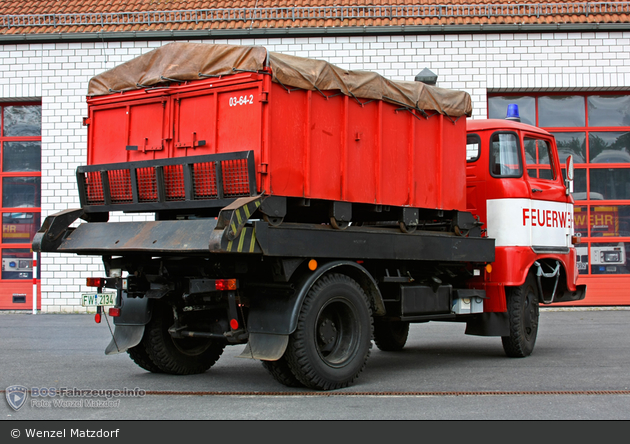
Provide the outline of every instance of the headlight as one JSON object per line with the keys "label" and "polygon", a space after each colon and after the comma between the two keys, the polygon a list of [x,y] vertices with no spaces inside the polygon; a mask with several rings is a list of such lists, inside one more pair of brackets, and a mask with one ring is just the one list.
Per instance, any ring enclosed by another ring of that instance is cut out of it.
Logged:
{"label": "headlight", "polygon": [[620,252],[603,252],[603,261],[608,263],[613,262],[620,262],[621,258]]}

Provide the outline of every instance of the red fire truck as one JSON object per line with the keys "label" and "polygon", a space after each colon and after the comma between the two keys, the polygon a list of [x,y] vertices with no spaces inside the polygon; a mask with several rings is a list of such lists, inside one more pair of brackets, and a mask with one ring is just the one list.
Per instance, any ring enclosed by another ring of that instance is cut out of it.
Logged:
{"label": "red fire truck", "polygon": [[[394,82],[374,73],[346,71],[325,62],[273,53],[261,47],[173,43],[139,57],[90,80],[88,103],[88,164],[77,169],[81,207],[48,216],[32,243],[36,251],[102,255],[106,277],[87,279],[94,291],[81,296],[82,304],[96,307],[98,320],[105,305],[116,326],[107,354],[126,352],[141,367],[152,372],[187,374],[208,371],[227,345],[246,344],[242,356],[261,360],[273,377],[285,385],[327,390],[350,385],[364,369],[373,341],[380,350],[395,351],[405,347],[410,323],[433,321],[466,322],[466,334],[500,336],[507,356],[523,357],[533,353],[538,328],[539,304],[584,299],[586,288],[578,285],[573,229],[572,162],[567,162],[568,181],[563,181],[554,138],[544,130],[509,120],[467,120],[472,110],[469,94],[411,82]],[[153,213],[155,221],[121,222],[108,221],[112,211]]]}

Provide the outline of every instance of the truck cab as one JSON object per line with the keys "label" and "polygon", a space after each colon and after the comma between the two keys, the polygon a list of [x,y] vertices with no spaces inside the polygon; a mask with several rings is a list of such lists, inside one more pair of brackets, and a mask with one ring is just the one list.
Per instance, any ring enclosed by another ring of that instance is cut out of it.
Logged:
{"label": "truck cab", "polygon": [[579,243],[579,237],[574,235],[573,210],[573,198],[570,192],[571,182],[565,178],[567,168],[572,169],[572,164],[560,165],[555,138],[545,130],[513,120],[489,119],[467,121],[467,210],[480,219],[484,235],[495,239],[496,255],[491,272],[486,273],[484,285],[491,296],[485,310],[505,311],[504,287],[518,287],[524,284],[530,274],[534,276],[542,304],[569,300],[581,291],[576,285],[577,272],[575,243]]}

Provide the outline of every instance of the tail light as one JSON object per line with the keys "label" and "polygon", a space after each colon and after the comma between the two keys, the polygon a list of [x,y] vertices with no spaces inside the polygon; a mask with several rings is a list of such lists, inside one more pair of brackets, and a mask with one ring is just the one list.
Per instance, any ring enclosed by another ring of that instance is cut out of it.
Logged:
{"label": "tail light", "polygon": [[231,290],[236,290],[237,288],[237,280],[235,279],[217,279],[215,282],[215,286],[216,290],[220,291]]}
{"label": "tail light", "polygon": [[102,288],[105,284],[105,279],[103,278],[87,278],[86,281],[86,285],[89,287],[95,287]]}
{"label": "tail light", "polygon": [[108,311],[109,316],[114,317],[120,317],[121,313],[121,309],[120,308],[110,307]]}

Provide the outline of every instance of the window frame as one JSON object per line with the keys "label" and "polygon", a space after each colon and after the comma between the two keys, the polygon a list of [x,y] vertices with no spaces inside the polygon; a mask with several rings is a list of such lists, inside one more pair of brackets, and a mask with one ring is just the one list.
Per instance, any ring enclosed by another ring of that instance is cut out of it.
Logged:
{"label": "window frame", "polygon": [[[12,213],[32,214],[33,224],[38,220],[41,225],[41,201],[42,197],[41,188],[41,162],[39,171],[16,171],[4,172],[4,165],[5,143],[18,142],[38,142],[40,145],[40,157],[41,159],[42,139],[41,130],[39,135],[27,136],[5,136],[4,126],[5,122],[5,108],[15,106],[42,106],[41,101],[0,101],[0,196],[4,196],[4,184],[6,179],[17,178],[35,178],[39,179],[39,206],[25,207],[3,207],[4,197],[0,203],[0,212],[3,216],[3,235],[0,239],[0,258],[4,266],[5,254],[14,254],[15,250],[21,250],[23,254],[30,251],[27,258],[25,255],[23,260],[31,261],[31,265],[30,272],[25,273],[23,277],[17,278],[4,277],[9,270],[4,270],[0,276],[0,282],[15,283],[22,283],[33,279],[32,266],[33,255],[32,248],[32,236],[25,242],[5,242],[4,229],[5,231],[4,215]],[[40,227],[34,227],[33,234]],[[39,266],[36,271],[40,272]]]}

